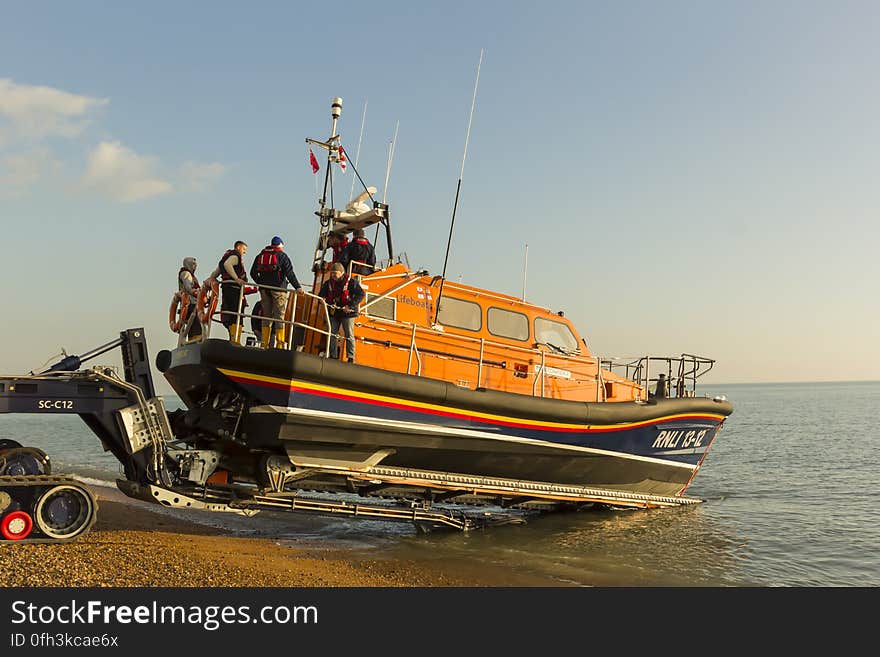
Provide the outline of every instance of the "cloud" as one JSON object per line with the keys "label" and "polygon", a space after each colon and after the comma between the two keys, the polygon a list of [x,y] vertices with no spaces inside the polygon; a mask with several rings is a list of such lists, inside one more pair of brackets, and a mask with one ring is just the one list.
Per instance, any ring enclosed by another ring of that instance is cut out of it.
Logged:
{"label": "cloud", "polygon": [[[110,102],[106,99],[76,94],[46,86],[19,84],[8,78],[0,78],[0,198],[15,198],[23,195],[51,171],[63,168],[43,142],[50,138],[78,138],[96,116],[98,110]],[[174,174],[173,182],[156,172],[162,170],[158,158],[140,155],[118,141],[103,141],[87,154],[87,170],[79,180],[80,186],[92,189],[120,202],[135,202],[180,191],[198,192],[208,189],[226,174],[228,168],[219,162],[205,163],[186,161]]]}
{"label": "cloud", "polygon": [[84,186],[96,189],[106,194],[112,199],[124,202],[133,202],[167,194],[173,192],[173,186],[168,182],[157,177],[154,172],[157,162],[155,158],[138,155],[118,141],[100,143],[89,155],[87,171],[82,180]]}
{"label": "cloud", "polygon": [[0,146],[5,141],[20,139],[37,141],[49,136],[74,137],[80,135],[90,121],[89,114],[95,110],[107,104],[109,100],[74,94],[50,87],[17,84],[8,78],[0,78]]}
{"label": "cloud", "polygon": [[226,173],[227,169],[225,165],[216,162],[212,163],[204,164],[189,161],[182,165],[180,173],[183,187],[193,191],[204,191],[219,180]]}
{"label": "cloud", "polygon": [[39,149],[31,152],[12,155],[0,159],[0,199],[9,199],[21,196],[42,178],[45,172],[59,169],[59,162],[53,158],[47,149]]}

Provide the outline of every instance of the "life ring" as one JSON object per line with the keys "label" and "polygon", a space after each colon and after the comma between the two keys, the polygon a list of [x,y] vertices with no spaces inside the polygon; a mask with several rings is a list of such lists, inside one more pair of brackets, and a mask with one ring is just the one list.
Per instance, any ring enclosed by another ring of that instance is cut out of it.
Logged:
{"label": "life ring", "polygon": [[202,285],[199,291],[196,307],[197,308],[198,318],[202,324],[209,324],[213,315],[216,310],[219,293],[219,286],[216,280],[212,279]]}
{"label": "life ring", "polygon": [[[189,303],[189,295],[176,292],[172,298],[171,304],[169,310],[169,327],[172,332],[177,333],[183,328],[187,314]],[[180,307],[178,316],[178,304]]]}

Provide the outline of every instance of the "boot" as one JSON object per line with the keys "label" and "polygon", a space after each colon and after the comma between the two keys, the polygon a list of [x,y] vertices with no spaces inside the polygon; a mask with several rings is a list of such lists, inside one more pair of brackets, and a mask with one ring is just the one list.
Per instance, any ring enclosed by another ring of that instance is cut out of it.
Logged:
{"label": "boot", "polygon": [[276,348],[281,349],[285,348],[285,327],[280,328],[276,329]]}
{"label": "boot", "polygon": [[240,344],[241,325],[237,324],[234,324],[228,327],[230,339],[230,343],[231,342],[235,344]]}
{"label": "boot", "polygon": [[268,349],[271,335],[271,326],[262,326],[261,329],[261,347],[264,349]]}

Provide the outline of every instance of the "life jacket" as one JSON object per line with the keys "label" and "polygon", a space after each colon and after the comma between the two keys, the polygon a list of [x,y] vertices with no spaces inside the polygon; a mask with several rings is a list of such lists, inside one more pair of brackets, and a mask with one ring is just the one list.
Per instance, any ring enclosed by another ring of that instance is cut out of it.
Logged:
{"label": "life jacket", "polygon": [[363,260],[370,264],[374,264],[369,262],[369,257],[374,255],[374,250],[371,244],[368,239],[364,238],[356,238],[353,243],[360,247],[355,251],[360,254],[364,254]]}
{"label": "life jacket", "polygon": [[336,281],[330,279],[328,282],[328,292],[326,296],[327,303],[331,305],[335,305],[340,307],[348,305],[350,297],[349,284],[349,277],[345,275]]}
{"label": "life jacket", "polygon": [[184,288],[183,282],[180,275],[184,272],[190,273],[193,279],[193,290],[197,293],[200,287],[200,284],[194,273],[184,267],[181,267],[178,273],[178,290],[183,292]]}
{"label": "life jacket", "polygon": [[271,245],[263,248],[255,262],[255,270],[261,278],[280,279],[281,273],[281,267],[279,259],[280,248]]}
{"label": "life jacket", "polygon": [[245,271],[242,258],[234,248],[226,251],[219,261],[219,267],[221,274],[221,280],[225,281],[232,280],[232,278],[228,273],[224,265],[226,260],[233,255],[238,256],[238,263],[234,266],[234,270],[239,278],[243,279],[245,276]]}
{"label": "life jacket", "polygon": [[362,262],[370,266],[360,265],[354,265],[352,271],[364,275],[372,273],[372,267],[375,263],[375,251],[369,240],[363,237],[359,237],[349,244],[346,251],[345,263],[358,262]]}

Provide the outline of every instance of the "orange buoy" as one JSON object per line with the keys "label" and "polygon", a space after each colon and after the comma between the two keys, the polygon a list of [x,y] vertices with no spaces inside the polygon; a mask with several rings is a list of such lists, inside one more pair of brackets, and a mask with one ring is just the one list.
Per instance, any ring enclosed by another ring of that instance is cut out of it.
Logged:
{"label": "orange buoy", "polygon": [[198,297],[196,306],[199,320],[204,324],[209,323],[216,309],[219,293],[219,286],[216,280],[212,279],[201,286]]}
{"label": "orange buoy", "polygon": [[[169,311],[169,326],[172,332],[177,333],[181,330],[184,324],[189,304],[189,295],[178,292],[173,295]],[[179,315],[178,312],[178,305],[179,307]]]}

